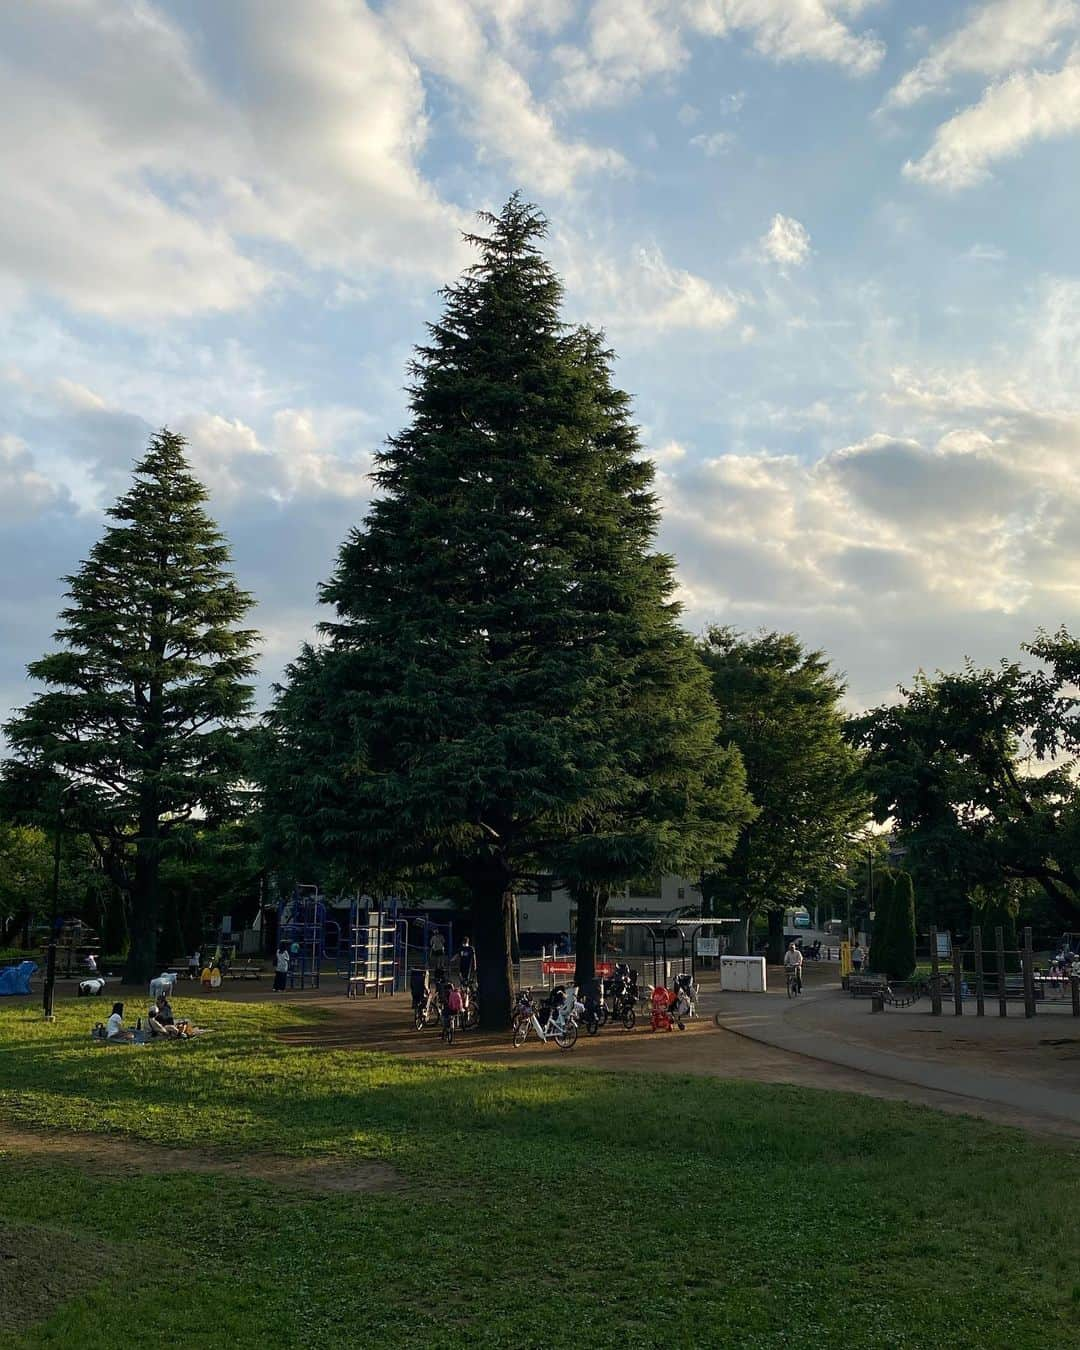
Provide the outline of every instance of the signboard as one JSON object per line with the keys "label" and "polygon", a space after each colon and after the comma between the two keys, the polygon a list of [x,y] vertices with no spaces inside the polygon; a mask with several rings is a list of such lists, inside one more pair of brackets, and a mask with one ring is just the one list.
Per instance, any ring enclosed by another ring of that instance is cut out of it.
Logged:
{"label": "signboard", "polygon": [[[542,963],[542,974],[547,975],[574,975],[576,968],[576,961],[574,957],[566,958],[544,959]],[[613,963],[600,961],[595,964],[596,975],[606,978],[610,977],[613,972]]]}
{"label": "signboard", "polygon": [[697,939],[697,954],[701,956],[709,956],[714,957],[720,955],[720,939],[717,937],[707,937],[699,936]]}
{"label": "signboard", "polygon": [[951,942],[951,934],[947,931],[939,931],[936,933],[937,951],[937,955],[939,959],[943,958],[947,959],[951,958],[952,953]]}

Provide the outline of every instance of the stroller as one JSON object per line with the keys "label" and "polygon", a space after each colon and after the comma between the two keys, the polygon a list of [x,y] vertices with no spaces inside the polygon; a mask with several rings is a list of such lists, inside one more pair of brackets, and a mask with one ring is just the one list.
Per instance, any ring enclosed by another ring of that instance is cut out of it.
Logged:
{"label": "stroller", "polygon": [[628,964],[618,963],[615,967],[609,985],[612,1001],[611,1020],[620,1021],[627,1030],[633,1029],[636,1019],[635,1006],[639,999],[637,972],[631,969]]}
{"label": "stroller", "polygon": [[[678,1010],[680,994],[661,985],[653,988],[650,995],[651,1005],[650,1030],[655,1031],[659,1030],[686,1029]],[[684,993],[681,1000],[686,1001]]]}
{"label": "stroller", "polygon": [[673,998],[671,1006],[671,1011],[677,1023],[697,1016],[697,989],[693,981],[693,976],[688,972],[683,972],[675,977],[673,985]]}

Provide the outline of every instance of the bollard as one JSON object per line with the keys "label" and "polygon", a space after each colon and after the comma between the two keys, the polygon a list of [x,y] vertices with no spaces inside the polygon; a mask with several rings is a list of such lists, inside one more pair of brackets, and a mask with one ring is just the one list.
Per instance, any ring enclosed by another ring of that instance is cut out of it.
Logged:
{"label": "bollard", "polygon": [[1070,981],[1071,986],[1072,1006],[1072,1015],[1075,1017],[1080,1017],[1080,978],[1073,976]]}
{"label": "bollard", "polygon": [[880,993],[875,993],[872,997],[872,1013],[880,1013],[884,1011],[884,996]]}

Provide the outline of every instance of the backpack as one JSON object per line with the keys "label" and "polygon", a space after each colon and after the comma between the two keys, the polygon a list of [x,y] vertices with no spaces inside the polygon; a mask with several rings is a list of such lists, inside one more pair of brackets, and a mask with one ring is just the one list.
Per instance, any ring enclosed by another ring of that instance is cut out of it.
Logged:
{"label": "backpack", "polygon": [[463,1009],[463,1002],[461,992],[455,988],[450,991],[447,1000],[447,1009],[452,1013],[460,1013]]}

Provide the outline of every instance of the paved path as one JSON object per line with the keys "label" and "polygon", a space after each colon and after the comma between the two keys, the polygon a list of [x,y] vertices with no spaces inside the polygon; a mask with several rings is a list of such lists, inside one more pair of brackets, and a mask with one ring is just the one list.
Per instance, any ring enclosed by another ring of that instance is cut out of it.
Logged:
{"label": "paved path", "polygon": [[796,1005],[774,996],[713,995],[706,1011],[714,1011],[719,1025],[731,1033],[779,1049],[853,1071],[969,1100],[973,1103],[986,1103],[1031,1117],[1043,1118],[1050,1127],[1063,1126],[1080,1133],[1080,1093],[1053,1087],[1040,1082],[900,1054],[874,1046],[856,1043],[819,1027],[800,1027],[800,1013],[823,1000],[837,1000],[836,989],[809,990]]}

